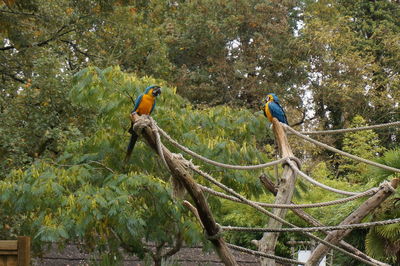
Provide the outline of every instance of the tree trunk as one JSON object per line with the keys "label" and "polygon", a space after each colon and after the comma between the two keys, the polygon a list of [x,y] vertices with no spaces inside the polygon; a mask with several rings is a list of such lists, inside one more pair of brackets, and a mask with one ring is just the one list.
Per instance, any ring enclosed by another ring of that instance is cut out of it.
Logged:
{"label": "tree trunk", "polygon": [[[277,193],[275,201],[276,204],[287,204],[291,202],[292,197],[295,186],[295,182],[296,176],[294,172],[289,165],[285,165],[280,184]],[[278,120],[275,117],[272,122],[273,124],[273,128],[276,140],[278,144],[279,151],[282,157],[287,157],[294,156],[287,141],[286,134],[283,128]],[[263,235],[262,239],[258,241],[259,246],[259,250],[268,254],[274,254],[277,240],[279,233],[277,232],[268,232]],[[267,227],[273,229],[278,229],[282,227],[282,224],[274,219],[270,218]],[[287,209],[279,208],[272,209],[272,213],[280,217],[284,219],[287,212]],[[275,266],[275,261],[272,259],[261,258],[261,266]]]}

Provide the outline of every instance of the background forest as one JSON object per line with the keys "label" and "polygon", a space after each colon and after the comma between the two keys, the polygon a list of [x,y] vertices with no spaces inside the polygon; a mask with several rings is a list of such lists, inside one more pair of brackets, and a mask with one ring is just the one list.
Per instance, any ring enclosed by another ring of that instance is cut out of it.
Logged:
{"label": "background forest", "polygon": [[[170,176],[154,152],[143,142],[138,143],[129,164],[122,162],[129,137],[127,132],[132,102],[148,85],[157,84],[164,88],[153,115],[159,126],[181,143],[205,157],[231,164],[256,164],[276,159],[273,133],[261,110],[268,92],[278,94],[291,125],[298,130],[336,129],[400,121],[400,1],[378,0],[282,0],[176,0],[63,0],[53,1],[31,0],[1,0],[0,8],[0,239],[10,239],[18,235],[31,235],[36,254],[41,254],[52,241],[62,246],[70,242],[79,242],[88,252],[99,252],[104,260],[119,265],[121,248],[146,260],[158,263],[170,256],[163,247],[201,244],[210,247],[193,215],[172,196]],[[363,191],[399,175],[347,159],[289,136],[291,147],[304,164],[303,170],[324,184],[344,190]],[[318,140],[358,156],[400,168],[400,130],[394,126],[380,129],[341,134],[315,136]],[[345,240],[375,258],[393,264],[400,263],[400,223],[376,228],[354,230]],[[255,200],[273,202],[273,196],[264,190],[257,177],[263,173],[273,177],[273,169],[244,172],[216,168],[194,160],[204,170],[242,194]],[[269,219],[245,207],[209,196],[209,204],[219,224],[263,227]],[[336,225],[361,203],[357,201],[343,205],[305,210],[327,225]],[[299,181],[294,199],[296,203],[327,202],[338,196]],[[400,190],[364,221],[400,218]],[[251,240],[261,238],[261,234],[232,232],[225,235],[229,242],[252,248]],[[301,234],[281,234],[275,254],[290,257],[290,247],[285,244],[289,239],[306,240]],[[338,253],[334,255],[336,265],[363,265]],[[287,220],[299,226],[307,225],[289,211]],[[145,243],[157,243],[160,252],[147,249]],[[196,177],[197,182],[209,185],[206,181]]]}

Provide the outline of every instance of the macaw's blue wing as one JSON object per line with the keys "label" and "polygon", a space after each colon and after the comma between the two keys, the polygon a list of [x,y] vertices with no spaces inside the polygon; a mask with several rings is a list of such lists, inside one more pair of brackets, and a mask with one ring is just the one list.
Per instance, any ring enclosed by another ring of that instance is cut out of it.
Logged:
{"label": "macaw's blue wing", "polygon": [[156,105],[156,101],[154,98],[154,102],[152,107],[150,111],[150,115],[154,109]]}
{"label": "macaw's blue wing", "polygon": [[272,116],[276,118],[281,122],[287,124],[288,124],[287,119],[285,113],[283,109],[278,103],[274,102],[270,102],[268,106]]}
{"label": "macaw's blue wing", "polygon": [[143,94],[142,94],[136,99],[134,108],[133,112],[135,112],[139,106],[142,100]]}

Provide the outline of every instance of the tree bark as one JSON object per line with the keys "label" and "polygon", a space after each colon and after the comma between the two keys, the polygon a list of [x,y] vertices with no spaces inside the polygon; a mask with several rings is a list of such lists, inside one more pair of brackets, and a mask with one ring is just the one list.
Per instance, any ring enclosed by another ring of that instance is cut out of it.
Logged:
{"label": "tree bark", "polygon": [[[296,176],[294,172],[289,165],[285,165],[280,183],[275,200],[275,204],[287,204],[291,202],[292,197],[295,186],[295,182]],[[279,151],[282,157],[289,157],[293,156],[293,154],[287,140],[285,132],[279,121],[275,117],[272,122],[273,124],[273,128]],[[258,241],[259,246],[259,250],[268,254],[275,254],[275,248],[279,234],[278,232],[268,232],[264,233],[262,239]],[[274,219],[270,218],[267,227],[273,229],[278,229],[282,227],[282,223]],[[288,209],[278,208],[272,209],[272,213],[280,217],[281,218],[285,218]],[[276,266],[275,262],[273,259],[261,258],[261,266]]]}
{"label": "tree bark", "polygon": [[[211,211],[201,189],[193,179],[185,164],[186,160],[184,161],[173,155],[166,147],[162,145],[162,152],[169,169],[174,177],[180,182],[181,182],[191,197],[195,205],[202,223],[206,231],[207,235],[216,237],[210,240],[214,246],[217,253],[224,264],[227,265],[237,266],[238,265],[234,257],[228,248],[224,240],[221,236],[218,236],[220,229],[214,219]],[[146,126],[142,132],[141,136],[145,138],[150,147],[157,153],[158,152],[155,134],[149,126]],[[130,118],[134,124],[138,119],[146,119],[145,117],[141,117],[136,114],[132,114]]]}

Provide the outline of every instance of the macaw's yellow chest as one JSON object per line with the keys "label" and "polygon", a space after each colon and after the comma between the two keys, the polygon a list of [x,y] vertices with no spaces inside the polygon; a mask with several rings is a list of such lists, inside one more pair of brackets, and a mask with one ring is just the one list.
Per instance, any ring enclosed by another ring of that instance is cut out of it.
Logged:
{"label": "macaw's yellow chest", "polygon": [[269,103],[268,102],[265,104],[264,111],[269,121],[272,122],[273,117],[268,106]]}
{"label": "macaw's yellow chest", "polygon": [[144,94],[136,112],[140,115],[149,115],[153,106],[155,101],[155,97],[145,94],[145,96]]}

